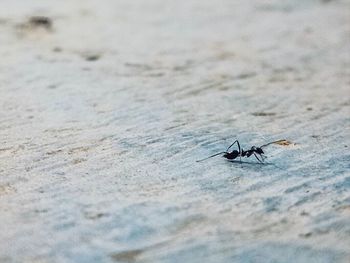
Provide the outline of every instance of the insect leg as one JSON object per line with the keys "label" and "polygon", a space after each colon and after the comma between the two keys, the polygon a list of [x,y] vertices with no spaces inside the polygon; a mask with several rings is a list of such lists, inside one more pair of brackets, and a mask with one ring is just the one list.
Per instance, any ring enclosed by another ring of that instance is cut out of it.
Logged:
{"label": "insect leg", "polygon": [[240,145],[238,139],[237,142],[236,140],[239,152],[240,163],[242,163],[241,157],[242,153]]}
{"label": "insect leg", "polygon": [[261,163],[262,163],[264,162],[260,160],[255,153],[253,153],[256,159]]}
{"label": "insect leg", "polygon": [[208,159],[216,156],[221,154],[225,154],[227,152],[219,152],[221,153],[217,153],[215,154],[200,160],[195,161],[197,162],[201,162]]}
{"label": "insect leg", "polygon": [[237,143],[237,145],[240,153],[241,151],[240,145],[237,139],[234,143],[233,143],[228,147],[226,152],[228,152],[231,147],[235,144]]}

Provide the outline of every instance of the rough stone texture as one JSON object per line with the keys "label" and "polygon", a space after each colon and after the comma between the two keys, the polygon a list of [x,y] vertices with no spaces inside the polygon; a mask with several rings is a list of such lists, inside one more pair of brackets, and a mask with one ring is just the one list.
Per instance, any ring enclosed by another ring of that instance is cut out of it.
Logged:
{"label": "rough stone texture", "polygon": [[[23,1],[1,0],[0,16],[0,262],[297,262],[350,262],[350,182],[349,163],[350,9],[349,1],[294,0],[278,1],[187,0],[183,1],[157,0],[91,1]],[[219,157],[200,163],[195,161],[224,149],[237,138],[245,148],[277,139],[287,139],[296,144],[288,146],[272,146],[266,148],[267,164],[261,165],[251,158],[248,163],[230,163]]]}

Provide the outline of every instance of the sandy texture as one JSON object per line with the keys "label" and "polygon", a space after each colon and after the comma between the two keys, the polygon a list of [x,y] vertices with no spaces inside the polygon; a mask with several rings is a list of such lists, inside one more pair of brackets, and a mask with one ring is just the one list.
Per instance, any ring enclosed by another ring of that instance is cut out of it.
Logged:
{"label": "sandy texture", "polygon": [[[350,42],[350,2],[317,0],[293,1],[171,0],[27,1],[1,0],[0,13],[0,262],[282,262],[349,262],[350,258],[350,134],[349,130]],[[246,164],[230,163],[219,157],[200,163],[194,162],[225,148],[238,138],[244,148],[278,139],[287,139],[296,144],[266,148],[267,165],[260,165],[251,157]],[[31,20],[30,16],[46,16],[52,20]]]}

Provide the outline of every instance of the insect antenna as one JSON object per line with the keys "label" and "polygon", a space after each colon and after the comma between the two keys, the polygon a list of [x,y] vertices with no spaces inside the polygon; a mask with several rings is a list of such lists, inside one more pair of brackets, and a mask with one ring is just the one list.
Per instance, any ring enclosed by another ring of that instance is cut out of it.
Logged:
{"label": "insect antenna", "polygon": [[208,159],[216,156],[221,154],[228,153],[226,152],[220,152],[215,154],[200,160],[195,161],[197,162],[201,162]]}

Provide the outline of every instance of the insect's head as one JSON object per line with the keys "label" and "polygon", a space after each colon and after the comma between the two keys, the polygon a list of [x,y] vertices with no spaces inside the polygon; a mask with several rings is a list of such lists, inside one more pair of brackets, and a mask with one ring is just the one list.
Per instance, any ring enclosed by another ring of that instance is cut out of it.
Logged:
{"label": "insect's head", "polygon": [[264,154],[263,150],[261,149],[263,148],[257,147],[256,150],[257,153],[260,154]]}

